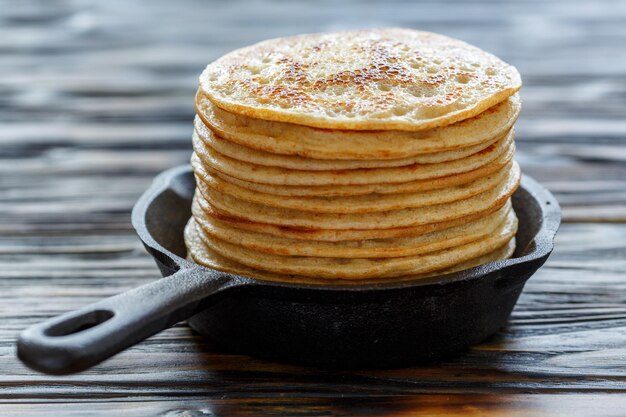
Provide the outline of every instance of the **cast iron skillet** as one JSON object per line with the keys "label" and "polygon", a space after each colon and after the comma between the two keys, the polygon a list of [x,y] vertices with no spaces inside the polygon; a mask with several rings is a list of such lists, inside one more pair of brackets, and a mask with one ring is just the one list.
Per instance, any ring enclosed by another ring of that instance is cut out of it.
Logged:
{"label": "cast iron skillet", "polygon": [[457,353],[493,334],[504,325],[527,279],[545,262],[553,247],[553,240],[560,221],[560,210],[557,202],[547,190],[526,175],[512,199],[520,222],[515,257],[444,276],[402,282],[339,287],[266,282],[211,270],[186,260],[182,229],[190,215],[190,206],[195,184],[190,166],[184,166],[163,172],[133,208],[132,223],[148,251],[154,258],[165,278],[49,320],[25,330],[19,338],[17,352],[20,359],[33,369],[50,374],[68,374],[84,370],[182,320],[188,319],[192,328],[230,351],[264,358],[330,368],[383,367],[399,367]]}

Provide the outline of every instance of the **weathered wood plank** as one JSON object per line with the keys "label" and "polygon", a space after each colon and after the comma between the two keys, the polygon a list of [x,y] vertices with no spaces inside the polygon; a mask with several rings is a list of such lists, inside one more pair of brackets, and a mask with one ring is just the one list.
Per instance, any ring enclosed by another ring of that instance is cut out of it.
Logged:
{"label": "weathered wood plank", "polygon": [[549,395],[513,394],[480,396],[471,394],[449,395],[390,396],[378,395],[366,396],[351,393],[338,398],[324,396],[316,398],[287,395],[277,398],[268,398],[264,396],[239,398],[235,396],[222,397],[209,400],[191,400],[181,397],[165,401],[156,397],[142,402],[102,400],[78,403],[66,402],[18,404],[5,405],[4,409],[16,417],[37,415],[98,416],[117,416],[121,414],[128,417],[149,416],[176,417],[181,416],[326,416],[381,416],[385,415],[404,416],[445,416],[449,417],[502,416],[519,417],[523,416],[550,417],[558,416],[579,417],[597,416],[608,417],[621,417],[626,403],[623,397],[613,394],[563,394]]}

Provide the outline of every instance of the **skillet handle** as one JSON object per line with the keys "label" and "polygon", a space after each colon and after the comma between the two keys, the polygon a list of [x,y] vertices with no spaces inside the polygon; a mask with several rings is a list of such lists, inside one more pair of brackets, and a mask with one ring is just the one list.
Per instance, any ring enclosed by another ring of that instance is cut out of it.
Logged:
{"label": "skillet handle", "polygon": [[17,353],[20,360],[33,369],[50,374],[60,375],[69,374],[85,370],[97,364],[119,352],[185,319],[202,310],[215,300],[213,296],[228,288],[240,285],[243,282],[232,276],[214,271],[208,274],[206,269],[193,267],[180,270],[172,275],[57,317],[33,326],[22,332],[18,340]]}

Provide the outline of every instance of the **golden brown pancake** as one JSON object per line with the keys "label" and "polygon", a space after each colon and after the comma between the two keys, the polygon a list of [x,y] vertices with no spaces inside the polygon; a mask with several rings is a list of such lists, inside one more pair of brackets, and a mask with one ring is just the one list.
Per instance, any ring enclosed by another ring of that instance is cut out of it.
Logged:
{"label": "golden brown pancake", "polygon": [[265,152],[284,155],[296,155],[307,158],[336,160],[340,159],[378,160],[404,158],[427,153],[443,152],[481,144],[501,136],[512,128],[520,113],[521,103],[519,97],[515,95],[477,115],[448,126],[417,132],[409,132],[392,130],[358,131],[312,128],[296,124],[273,122],[230,113],[220,109],[199,93],[196,98],[197,115],[204,125],[221,137],[235,143]]}
{"label": "golden brown pancake", "polygon": [[331,242],[312,239],[297,239],[281,237],[259,232],[249,231],[223,223],[211,216],[206,216],[198,202],[194,200],[192,207],[192,212],[197,225],[208,235],[255,251],[278,255],[349,258],[384,257],[395,257],[415,255],[436,251],[468,243],[486,237],[494,232],[498,226],[502,224],[512,210],[510,202],[491,214],[457,226],[409,237],[381,239],[366,239],[360,240]]}
{"label": "golden brown pancake", "polygon": [[336,229],[385,229],[412,226],[446,221],[467,216],[473,213],[485,211],[494,206],[501,206],[518,187],[520,179],[520,172],[518,164],[513,164],[512,170],[508,172],[506,178],[494,188],[467,199],[438,205],[370,213],[366,215],[359,213],[322,213],[272,207],[249,202],[224,194],[215,191],[205,186],[203,182],[198,182],[197,186],[204,200],[208,202],[214,210],[221,214],[254,222],[274,224],[284,226],[307,228]]}
{"label": "golden brown pancake", "polygon": [[491,163],[514,147],[514,132],[510,131],[506,136],[479,152],[464,158],[446,162],[430,164],[416,164],[399,167],[343,170],[321,171],[307,171],[257,165],[231,158],[221,154],[212,149],[195,134],[192,140],[194,151],[201,160],[203,164],[232,177],[251,182],[276,185],[316,186],[327,185],[353,185],[399,183],[440,177],[458,174],[474,170]]}
{"label": "golden brown pancake", "polygon": [[320,128],[360,130],[396,130],[419,131],[447,125],[478,115],[517,92],[521,86],[521,79],[516,69],[490,54],[464,42],[437,34],[406,29],[368,29],[354,31],[303,35],[269,40],[234,51],[209,64],[200,77],[200,92],[219,107],[228,111],[259,119],[298,124]]}
{"label": "golden brown pancake", "polygon": [[218,133],[211,133],[197,116],[194,124],[196,134],[207,146],[228,157],[257,165],[280,167],[288,169],[322,171],[367,168],[380,168],[404,166],[418,164],[439,163],[464,158],[481,151],[498,140],[498,137],[471,146],[438,152],[425,153],[406,158],[377,160],[373,159],[319,159],[307,158],[295,155],[284,155],[262,151],[235,143],[220,137]]}
{"label": "golden brown pancake", "polygon": [[205,245],[222,256],[249,267],[282,274],[290,274],[329,279],[339,278],[344,279],[386,278],[407,275],[428,273],[450,267],[454,265],[489,253],[506,244],[515,234],[517,230],[517,219],[514,212],[510,211],[505,222],[501,224],[495,232],[481,239],[458,246],[421,255],[381,258],[344,258],[287,256],[275,255],[251,250],[242,246],[233,244],[206,234],[202,229],[196,226],[196,231]]}
{"label": "golden brown pancake", "polygon": [[[426,191],[440,189],[465,184],[495,173],[501,170],[512,160],[515,150],[515,146],[513,146],[491,163],[473,170],[462,173],[422,180],[411,181],[402,183],[382,184],[342,185],[320,186],[281,186],[251,182],[235,178],[220,172],[207,165],[202,165],[202,172],[207,172],[223,180],[244,188],[261,193],[285,196],[332,197],[340,197],[373,194],[396,194]],[[197,155],[192,155],[192,162],[197,159]],[[202,175],[201,171],[197,174]]]}
{"label": "golden brown pancake", "polygon": [[491,175],[487,175],[472,182],[446,188],[418,192],[394,194],[372,194],[342,197],[294,197],[278,196],[250,190],[222,180],[206,172],[197,158],[192,158],[192,165],[196,174],[196,181],[216,192],[232,196],[242,200],[267,206],[316,212],[337,213],[366,213],[380,211],[386,211],[443,204],[469,198],[493,188],[507,176],[514,162],[512,161],[501,170]]}
{"label": "golden brown pancake", "polygon": [[211,220],[224,226],[286,238],[304,240],[312,240],[333,242],[357,240],[411,237],[429,233],[468,223],[489,215],[501,209],[510,199],[505,199],[501,202],[493,205],[484,210],[472,213],[465,216],[444,221],[401,227],[382,229],[322,229],[318,227],[309,228],[292,226],[284,226],[247,220],[226,215],[218,212],[196,191],[194,198],[203,211],[203,216],[209,216]]}
{"label": "golden brown pancake", "polygon": [[393,279],[376,278],[356,280],[326,279],[273,273],[245,266],[222,256],[205,245],[196,232],[196,226],[192,217],[185,229],[185,239],[188,255],[188,259],[203,266],[225,272],[245,276],[266,281],[285,282],[296,284],[308,284],[329,286],[375,284],[387,281],[402,281],[418,279],[460,271],[501,259],[505,259],[511,256],[515,249],[515,242],[514,238],[501,247],[490,253],[461,263],[451,267],[425,274],[416,274],[391,278]]}

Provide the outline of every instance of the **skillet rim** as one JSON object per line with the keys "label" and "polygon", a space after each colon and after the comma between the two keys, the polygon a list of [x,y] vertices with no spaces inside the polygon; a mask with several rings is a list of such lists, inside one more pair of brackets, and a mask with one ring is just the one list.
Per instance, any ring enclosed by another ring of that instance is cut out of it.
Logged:
{"label": "skillet rim", "polygon": [[523,173],[519,188],[525,191],[537,204],[542,219],[541,224],[535,235],[529,242],[527,247],[535,246],[524,256],[494,261],[462,271],[425,278],[421,278],[365,284],[313,284],[270,281],[218,271],[195,263],[179,256],[163,246],[152,236],[147,226],[147,216],[148,210],[161,194],[169,190],[187,199],[176,187],[175,179],[187,175],[192,175],[193,171],[189,163],[165,170],[155,177],[152,183],[140,197],[132,209],[131,222],[139,238],[148,249],[151,256],[155,259],[155,252],[172,262],[178,269],[195,269],[210,274],[217,273],[228,276],[244,285],[259,285],[284,289],[301,289],[323,291],[361,292],[379,290],[400,290],[427,286],[440,287],[453,283],[473,281],[495,273],[502,275],[507,271],[516,276],[502,277],[502,282],[520,275],[515,269],[524,265],[529,265],[525,272],[532,270],[532,274],[543,264],[554,248],[554,238],[559,227],[561,218],[560,207],[554,195],[530,176]]}

